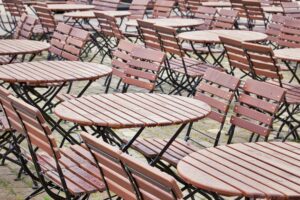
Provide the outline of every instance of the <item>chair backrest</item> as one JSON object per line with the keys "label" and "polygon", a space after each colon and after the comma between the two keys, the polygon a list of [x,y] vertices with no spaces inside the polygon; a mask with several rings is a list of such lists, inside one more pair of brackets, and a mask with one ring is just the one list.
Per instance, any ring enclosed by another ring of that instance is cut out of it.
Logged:
{"label": "chair backrest", "polygon": [[103,142],[87,133],[81,133],[81,137],[86,146],[93,156],[105,184],[108,190],[114,193],[118,196],[124,199],[136,199],[135,191],[132,186],[128,178],[128,175],[121,163],[120,158],[122,152],[108,144]]}
{"label": "chair backrest", "polygon": [[130,54],[131,58],[128,63],[129,67],[125,69],[124,74],[125,72],[125,77],[123,78],[123,82],[128,85],[131,85],[148,90],[151,92],[155,89],[156,84],[157,80],[161,67],[161,66],[164,62],[165,58],[165,54],[162,52],[157,50],[147,49],[143,47],[135,47]]}
{"label": "chair backrest", "polygon": [[153,23],[141,20],[137,20],[138,26],[138,30],[143,42],[144,42],[145,47],[148,48],[157,49],[161,49],[160,43],[155,29],[154,30],[154,25]]}
{"label": "chair backrest", "polygon": [[89,32],[82,29],[81,29],[74,27],[73,26],[68,36],[62,52],[61,57],[67,60],[73,61],[77,61],[80,60],[81,53],[88,40],[90,36]]}
{"label": "chair backrest", "polygon": [[216,16],[212,26],[212,29],[233,29],[238,17],[238,11],[234,10],[230,10],[222,9],[218,11],[218,15]]}
{"label": "chair backrest", "polygon": [[119,27],[117,23],[117,21],[115,17],[108,15],[107,15],[103,13],[98,13],[96,12],[95,14],[97,18],[99,25],[101,29],[101,33],[106,37],[113,37],[118,40],[124,39],[125,37]]}
{"label": "chair backrest", "polygon": [[282,75],[280,71],[280,67],[278,66],[276,61],[274,58],[274,54],[272,48],[268,46],[257,44],[245,42],[242,46],[247,56],[251,69],[252,74],[254,79],[262,80],[271,79],[278,79],[281,84]]}
{"label": "chair backrest", "polygon": [[241,41],[232,39],[230,38],[223,37],[219,37],[222,43],[226,53],[229,64],[232,70],[237,69],[247,73],[251,72],[250,64],[246,55],[243,48],[242,43]]}
{"label": "chair backrest", "polygon": [[238,101],[235,105],[234,110],[234,114],[231,118],[230,123],[236,127],[239,127],[257,135],[265,137],[266,141],[272,129],[272,125],[276,114],[284,98],[285,93],[285,89],[281,88],[278,86],[274,85],[264,82],[251,79],[248,79],[243,86],[240,94],[238,98]]}
{"label": "chair backrest", "polygon": [[54,32],[50,41],[51,46],[49,50],[50,52],[60,58],[72,61],[76,61],[80,60],[80,56],[83,48],[86,44],[90,36],[88,31],[83,30],[63,23],[59,23],[56,28],[55,32]]}
{"label": "chair backrest", "polygon": [[15,33],[14,34],[14,38],[17,39],[31,39],[31,36],[32,38],[34,28],[37,23],[37,19],[24,13],[21,17],[19,21],[18,22]]}
{"label": "chair backrest", "polygon": [[10,16],[17,17],[21,17],[23,13],[24,14],[27,14],[25,5],[24,5],[22,0],[2,0],[3,6],[4,4],[5,11],[10,13],[12,15]]}
{"label": "chair backrest", "polygon": [[215,17],[217,13],[217,9],[210,7],[199,6],[197,10],[194,11],[194,17],[198,19],[202,19],[204,22],[204,24],[199,26],[200,27],[196,27],[196,29],[207,30],[207,29],[211,29],[212,24]]}
{"label": "chair backrest", "polygon": [[265,15],[265,13],[261,5],[261,1],[245,0],[243,1],[244,9],[245,9],[248,22],[248,26],[251,31],[256,24],[254,23],[261,23],[261,21],[266,28],[267,25],[267,21],[268,21]]}
{"label": "chair backrest", "polygon": [[235,93],[239,86],[240,80],[233,76],[217,70],[211,69],[207,69],[203,77],[201,82],[197,88],[196,94],[194,98],[202,101],[206,103],[211,106],[212,110],[210,114],[207,117],[221,124],[225,123],[226,118],[230,105]]}
{"label": "chair backrest", "polygon": [[238,17],[246,18],[246,12],[244,7],[243,2],[242,0],[230,0],[231,5],[232,9],[238,11]]}
{"label": "chair backrest", "polygon": [[120,0],[93,0],[91,4],[95,6],[95,10],[107,11],[110,10],[117,10],[120,3]]}
{"label": "chair backrest", "polygon": [[287,21],[286,19],[279,35],[278,40],[277,42],[279,46],[284,47],[295,48],[299,48],[300,46],[300,20],[292,19],[288,19]]}
{"label": "chair backrest", "polygon": [[3,111],[7,119],[9,127],[10,128],[13,130],[15,130],[19,133],[24,134],[23,131],[23,129],[21,125],[20,119],[12,106],[10,98],[11,94],[8,90],[3,87],[0,87],[0,103]]}
{"label": "chair backrest", "polygon": [[130,5],[129,10],[131,14],[129,17],[128,15],[128,19],[143,19],[145,14],[146,14],[146,10],[149,2],[149,0],[133,0]]}
{"label": "chair backrest", "polygon": [[53,14],[52,14],[51,10],[50,10],[46,7],[38,6],[34,6],[35,12],[36,10],[36,16],[37,14],[40,23],[45,33],[54,32],[55,29],[57,25],[57,23],[55,19]]}
{"label": "chair backrest", "polygon": [[279,14],[273,14],[271,19],[266,30],[265,34],[269,35],[268,36],[268,41],[271,41],[273,43],[277,43],[278,38],[280,34],[284,24],[286,20],[291,19],[290,17],[281,15]]}
{"label": "chair backrest", "polygon": [[183,198],[182,193],[175,179],[169,175],[165,173],[154,167],[148,165],[132,157],[127,154],[123,153],[121,156],[121,160],[125,167],[128,172],[133,179],[141,197],[140,199],[153,199],[174,200],[178,200]]}
{"label": "chair backrest", "polygon": [[168,27],[154,25],[155,29],[158,35],[159,41],[160,39],[161,49],[166,53],[168,53],[172,55],[176,55],[181,57],[181,58],[185,56],[185,54],[181,47],[179,39],[176,37],[177,33],[176,29]]}
{"label": "chair backrest", "polygon": [[152,16],[154,18],[168,18],[170,15],[174,5],[175,5],[175,1],[171,0],[156,0],[155,4],[154,5]]}
{"label": "chair backrest", "polygon": [[126,40],[120,40],[120,41],[115,51],[113,51],[112,68],[112,74],[118,77],[123,78],[125,77],[125,75],[124,71],[129,67],[128,63],[131,59],[130,53],[132,52],[134,48],[139,47],[139,45],[132,43]]}
{"label": "chair backrest", "polygon": [[42,115],[40,111],[36,108],[28,104],[23,101],[12,96],[10,96],[11,104],[21,121],[22,128],[23,128],[22,132],[27,136],[28,143],[30,146],[30,152],[33,153],[36,151],[31,151],[34,149],[33,146],[38,147],[40,151],[42,151],[55,158],[58,159],[61,157],[56,141],[52,134],[50,129]]}
{"label": "chair backrest", "polygon": [[200,8],[202,0],[186,0],[186,4],[187,2],[189,9],[190,7],[190,10],[194,11],[198,9],[199,6]]}
{"label": "chair backrest", "polygon": [[298,2],[281,2],[281,5],[283,9],[284,13],[285,16],[289,16],[297,19],[300,18],[300,4],[299,6]]}

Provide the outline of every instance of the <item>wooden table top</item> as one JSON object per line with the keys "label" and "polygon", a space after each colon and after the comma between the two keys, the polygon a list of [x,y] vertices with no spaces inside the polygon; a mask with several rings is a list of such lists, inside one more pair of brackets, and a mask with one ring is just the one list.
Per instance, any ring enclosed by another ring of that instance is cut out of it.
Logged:
{"label": "wooden table top", "polygon": [[262,7],[264,12],[271,13],[283,13],[284,12],[282,7],[280,6],[265,6],[267,7]]}
{"label": "wooden table top", "polygon": [[300,62],[300,48],[287,48],[283,49],[278,49],[273,51],[276,58],[284,60],[291,61]]}
{"label": "wooden table top", "polygon": [[47,49],[50,48],[50,44],[49,43],[31,40],[10,39],[9,39],[2,39],[4,40],[0,40],[0,55],[16,55],[21,54],[38,53]]}
{"label": "wooden table top", "polygon": [[[144,19],[144,21],[152,22],[153,23],[157,25],[163,26],[167,26],[175,28],[182,28],[198,26],[204,23],[204,21],[199,19],[194,19],[176,18],[161,18],[157,19]],[[133,26],[137,27],[138,25],[136,20],[129,20],[129,21],[125,23],[128,26]]]}
{"label": "wooden table top", "polygon": [[177,37],[183,40],[191,41],[199,43],[219,43],[220,41],[219,36],[221,36],[242,41],[255,42],[266,40],[268,36],[266,34],[258,32],[241,30],[207,30],[203,31],[193,31],[180,33]]}
{"label": "wooden table top", "polygon": [[228,1],[219,1],[213,2],[213,1],[211,2],[204,2],[200,3],[203,5],[201,6],[214,7],[231,7],[231,3]]}
{"label": "wooden table top", "polygon": [[216,148],[208,148],[192,153],[179,162],[177,169],[179,174],[186,182],[191,184],[196,187],[210,191],[216,192],[221,195],[230,196],[241,196],[253,198],[280,199],[300,199],[300,144],[296,143],[284,143],[274,142],[270,143],[262,142],[256,143],[236,144],[225,146],[220,146]]}
{"label": "wooden table top", "polygon": [[179,124],[191,122],[199,120],[207,116],[211,110],[210,106],[203,102],[196,99],[173,95],[136,93],[137,94],[127,93],[124,94],[117,93],[113,94],[108,94],[85,96],[61,103],[55,109],[55,114],[62,119],[76,123],[85,126],[96,126],[114,128],[152,127],[157,126],[163,126]]}
{"label": "wooden table top", "polygon": [[55,83],[72,81],[91,80],[95,80],[99,78],[107,75],[111,73],[111,68],[107,66],[95,63],[75,61],[42,61],[38,62],[29,62],[17,63],[5,65],[0,66],[0,80],[11,83],[29,83],[34,84]]}
{"label": "wooden table top", "polygon": [[95,8],[95,6],[93,5],[76,4],[75,4],[49,4],[47,5],[48,9],[49,9],[53,11],[78,11],[91,10]]}
{"label": "wooden table top", "polygon": [[93,13],[102,13],[115,17],[126,17],[131,15],[131,12],[127,11],[98,11],[95,10],[91,11],[87,11],[69,12],[64,14],[65,17],[78,18],[82,18],[91,19],[96,18],[95,14]]}

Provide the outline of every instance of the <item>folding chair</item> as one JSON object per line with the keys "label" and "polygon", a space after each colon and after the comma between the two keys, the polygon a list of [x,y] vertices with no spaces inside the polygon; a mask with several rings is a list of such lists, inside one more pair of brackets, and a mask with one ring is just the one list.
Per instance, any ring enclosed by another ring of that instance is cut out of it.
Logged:
{"label": "folding chair", "polygon": [[217,9],[208,7],[200,6],[194,11],[194,15],[193,17],[197,19],[200,19],[204,21],[204,24],[203,24],[194,28],[197,30],[208,30],[212,28],[212,25],[217,13]]}
{"label": "folding chair", "polygon": [[151,18],[166,18],[170,17],[172,11],[175,4],[175,1],[169,0],[156,0],[153,8],[153,12],[152,13]]}
{"label": "folding chair", "polygon": [[212,29],[220,29],[229,30],[234,29],[234,25],[236,24],[238,17],[239,12],[235,10],[230,10],[223,9],[219,10],[217,15],[212,23]]}
{"label": "folding chair", "polygon": [[110,10],[117,10],[119,5],[120,5],[121,0],[120,2],[120,0],[93,0],[91,4],[95,6],[95,10],[105,11]]}
{"label": "folding chair", "polygon": [[88,199],[92,193],[105,191],[105,186],[98,173],[95,173],[97,169],[91,156],[85,156],[89,152],[77,144],[69,147],[59,148],[58,149],[56,141],[53,136],[41,113],[37,109],[14,97],[10,97],[12,105],[21,121],[22,133],[24,133],[28,144],[28,148],[31,156],[31,160],[34,165],[38,179],[42,186],[35,191],[25,199],[30,199],[44,191],[52,198],[57,199]]}
{"label": "folding chair", "polygon": [[257,31],[259,30],[260,32],[266,30],[268,22],[268,20],[263,9],[260,1],[256,1],[247,0],[243,1],[243,5],[246,12],[247,19],[248,23],[248,26],[249,30],[253,30]]}
{"label": "folding chair", "polygon": [[107,188],[110,199],[112,199],[112,195],[111,192],[124,199],[136,199],[140,200],[145,199],[152,199],[175,200],[182,198],[182,194],[174,178],[171,177],[166,174],[135,159],[126,154],[125,154],[104,142],[86,133],[82,133],[81,136],[84,142],[96,161],[99,171],[102,176]]}
{"label": "folding chair", "polygon": [[[229,136],[227,144],[233,143],[232,142],[233,137],[236,132],[236,128],[238,127],[248,131],[251,133],[251,137],[249,138],[249,142],[255,142],[259,141],[260,137],[264,137],[264,141],[267,141],[272,129],[273,122],[278,111],[284,99],[285,89],[281,88],[278,86],[263,82],[251,79],[247,79],[241,89],[242,91],[239,95],[238,100],[234,108],[234,114],[230,120],[231,125],[228,132]],[[241,133],[241,131],[238,132]]]}
{"label": "folding chair", "polygon": [[286,16],[293,17],[291,18],[299,19],[300,17],[300,4],[299,6],[298,2],[281,2],[281,5],[283,9],[283,14]]}

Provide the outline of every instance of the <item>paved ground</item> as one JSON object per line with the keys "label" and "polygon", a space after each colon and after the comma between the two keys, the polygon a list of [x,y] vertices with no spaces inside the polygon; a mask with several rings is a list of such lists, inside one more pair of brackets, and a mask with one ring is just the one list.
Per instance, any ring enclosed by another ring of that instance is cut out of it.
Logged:
{"label": "paved ground", "polygon": [[[0,166],[0,199],[10,200],[23,199],[34,190],[31,189],[33,183],[24,174],[20,180],[16,181],[15,179],[18,171],[18,167],[8,162],[6,162],[4,166]],[[152,128],[146,129],[142,136],[143,137],[169,138],[176,129],[178,127],[174,126],[175,127]],[[203,120],[193,126],[198,130],[203,130],[207,134],[213,137],[218,130],[218,126],[213,122],[208,120]],[[103,84],[105,79],[101,79],[93,84],[87,92],[87,94],[98,94],[103,93],[104,88]],[[200,134],[193,131],[193,137],[198,141],[202,143],[207,146],[212,146],[208,138]],[[126,138],[131,138],[136,131],[133,129],[127,129],[125,130],[116,130],[121,137]],[[248,135],[243,132],[243,134],[239,134],[236,139],[236,141],[245,142]],[[229,127],[228,123],[226,123],[222,136],[222,143],[224,143],[227,139],[226,133]],[[40,200],[45,200],[50,199],[46,194],[42,194],[33,199]],[[76,83],[74,86],[75,92],[80,90],[84,84],[82,83]],[[102,199],[107,195],[101,195],[97,194],[91,198],[94,199]],[[129,152],[134,156],[142,160],[144,160],[141,155],[134,152]],[[164,86],[165,91],[168,91],[170,89],[168,86]],[[36,59],[44,59],[45,55],[44,55]],[[116,78],[111,85],[116,85]],[[60,139],[59,135],[55,135],[58,141]],[[138,90],[134,89],[129,91],[137,92]],[[64,126],[68,127],[70,125],[66,123]],[[184,131],[180,137],[184,136]],[[274,128],[278,127],[277,123]],[[98,60],[93,61],[98,63]],[[109,63],[109,60],[106,61]]]}

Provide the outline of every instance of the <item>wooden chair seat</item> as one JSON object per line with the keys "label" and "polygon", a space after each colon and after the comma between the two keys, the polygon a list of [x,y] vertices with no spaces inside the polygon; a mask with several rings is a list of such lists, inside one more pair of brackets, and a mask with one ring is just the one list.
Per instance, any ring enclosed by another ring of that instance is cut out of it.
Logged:
{"label": "wooden chair seat", "polygon": [[[187,75],[191,77],[199,77],[203,76],[207,69],[211,68],[215,68],[217,67],[209,64],[207,64],[202,62],[191,58],[185,57],[184,59],[183,57],[186,67]],[[171,58],[173,59],[169,60],[170,68],[173,70],[182,74],[186,74],[185,70],[182,63],[182,59],[177,59]]]}
{"label": "wooden chair seat", "polygon": [[[179,161],[189,154],[198,150],[200,150],[198,148],[193,145],[188,141],[185,141],[181,139],[176,139],[164,154],[163,153],[162,160],[163,160],[169,163],[173,166],[176,167]],[[161,152],[162,148],[167,144],[168,140],[158,139],[138,139],[133,143],[134,144],[130,147],[137,151],[143,155],[147,158],[153,158],[160,152]]]}
{"label": "wooden chair seat", "polygon": [[[105,185],[101,179],[102,179],[90,153],[82,147],[78,145],[72,145],[72,146],[59,149],[62,155],[62,157],[58,160],[63,167],[62,171],[63,171],[67,186],[70,192],[75,196],[79,195],[83,193],[91,193],[97,191],[101,192],[106,190]],[[43,153],[39,153],[38,156],[39,163],[41,164],[43,172],[50,180],[61,186],[61,182],[56,171],[56,167],[55,161],[49,154]],[[28,154],[28,159],[31,159]]]}
{"label": "wooden chair seat", "polygon": [[[199,53],[209,53],[208,47],[207,47],[200,45],[194,44],[194,46],[195,50]],[[185,51],[189,52],[193,52],[194,50],[191,45],[187,43],[183,43],[182,45],[182,49]],[[212,48],[211,51],[212,49],[212,53],[222,53],[223,49],[217,48]]]}

